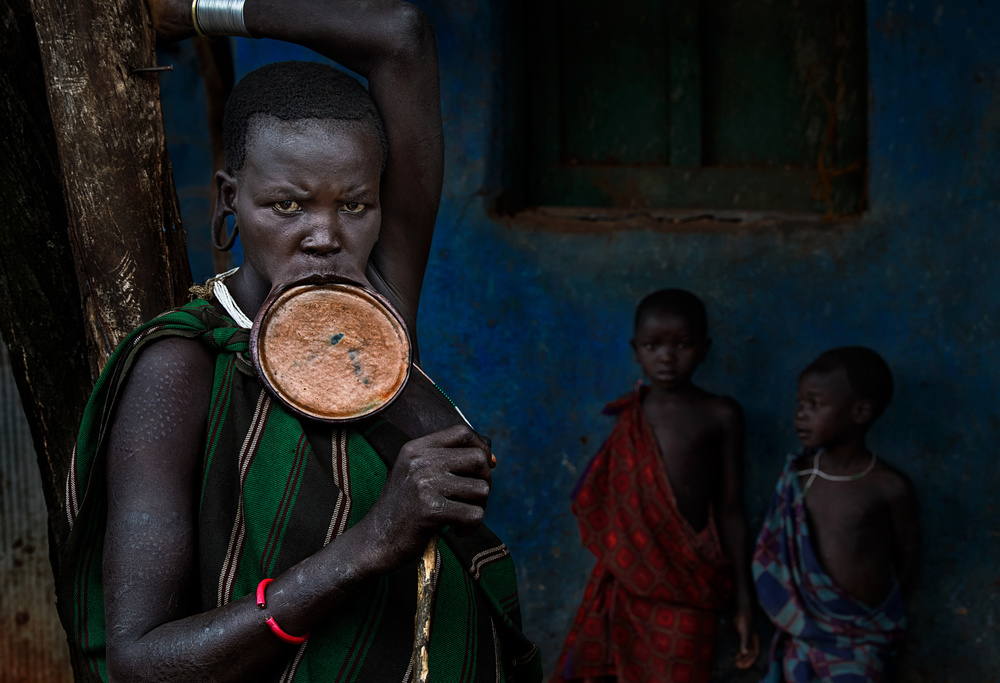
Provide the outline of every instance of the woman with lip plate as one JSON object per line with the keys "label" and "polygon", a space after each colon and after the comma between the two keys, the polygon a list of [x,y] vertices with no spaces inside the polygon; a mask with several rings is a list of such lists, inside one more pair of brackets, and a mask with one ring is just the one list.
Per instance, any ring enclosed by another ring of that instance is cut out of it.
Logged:
{"label": "woman with lip plate", "polygon": [[369,79],[369,89],[331,66],[300,63],[270,65],[246,76],[233,91],[225,117],[226,169],[217,175],[218,202],[213,222],[217,247],[232,247],[225,223],[232,216],[246,257],[239,269],[212,279],[201,297],[140,327],[120,346],[99,380],[85,414],[68,484],[72,530],[62,562],[61,606],[86,678],[131,681],[399,681],[412,679],[417,560],[432,537],[441,534],[434,562],[429,671],[437,681],[538,681],[541,675],[537,648],[521,634],[514,566],[503,543],[482,525],[494,461],[487,441],[474,432],[430,380],[414,372],[404,391],[379,418],[343,427],[303,419],[272,399],[255,375],[247,358],[249,324],[273,289],[305,278],[337,276],[378,291],[401,314],[416,350],[417,307],[441,191],[443,154],[435,37],[425,15],[408,3],[387,1],[159,0],[151,8],[160,40],[180,39],[199,32],[284,39],[310,47]]}

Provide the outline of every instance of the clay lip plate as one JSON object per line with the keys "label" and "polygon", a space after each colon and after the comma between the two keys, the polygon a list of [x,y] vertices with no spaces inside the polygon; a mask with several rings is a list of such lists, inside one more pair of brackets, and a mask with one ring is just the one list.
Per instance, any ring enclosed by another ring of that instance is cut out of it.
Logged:
{"label": "clay lip plate", "polygon": [[359,286],[341,283],[328,284],[292,286],[279,294],[267,308],[259,322],[254,349],[254,360],[261,378],[276,396],[292,409],[310,418],[331,422],[358,420],[387,406],[401,391],[408,379],[411,355],[409,337],[399,315],[377,295]]}

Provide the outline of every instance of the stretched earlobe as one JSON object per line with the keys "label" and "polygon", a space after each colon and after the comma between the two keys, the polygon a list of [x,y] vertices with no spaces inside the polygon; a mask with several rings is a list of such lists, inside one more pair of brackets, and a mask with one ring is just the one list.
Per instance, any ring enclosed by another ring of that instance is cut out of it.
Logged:
{"label": "stretched earlobe", "polygon": [[[220,251],[228,251],[233,248],[238,231],[238,224],[236,220],[235,200],[237,188],[237,180],[224,171],[220,170],[215,175],[217,194],[211,224],[211,235],[214,248]],[[234,218],[233,230],[229,232],[227,228],[227,218],[231,214]]]}
{"label": "stretched earlobe", "polygon": [[236,237],[238,233],[238,225],[234,220],[232,232],[228,232],[226,222],[226,216],[232,214],[225,214],[221,216],[213,216],[212,233],[212,243],[214,248],[223,252],[231,250],[234,246]]}

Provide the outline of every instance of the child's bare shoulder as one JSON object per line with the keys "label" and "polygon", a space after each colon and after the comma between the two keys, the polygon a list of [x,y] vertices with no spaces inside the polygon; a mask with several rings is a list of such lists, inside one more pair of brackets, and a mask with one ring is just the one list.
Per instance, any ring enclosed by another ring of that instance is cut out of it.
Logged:
{"label": "child's bare shoulder", "polygon": [[719,395],[704,392],[704,401],[703,410],[717,423],[719,427],[725,430],[741,429],[744,421],[742,405],[732,397]]}
{"label": "child's bare shoulder", "polygon": [[877,486],[880,492],[889,503],[895,503],[907,505],[915,503],[917,497],[915,488],[907,475],[888,463],[880,459],[869,476],[873,485]]}

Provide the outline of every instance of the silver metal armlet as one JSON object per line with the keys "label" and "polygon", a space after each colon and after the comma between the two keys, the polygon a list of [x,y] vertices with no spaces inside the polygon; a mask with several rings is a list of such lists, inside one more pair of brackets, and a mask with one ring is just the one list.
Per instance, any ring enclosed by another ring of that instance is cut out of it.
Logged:
{"label": "silver metal armlet", "polygon": [[193,11],[195,27],[205,34],[212,35],[239,36],[253,38],[246,27],[244,19],[244,8],[245,0],[194,0]]}

